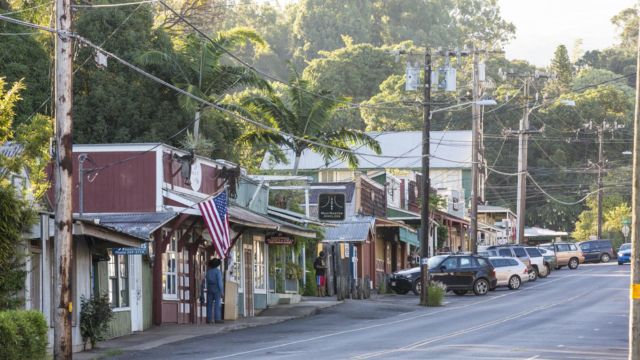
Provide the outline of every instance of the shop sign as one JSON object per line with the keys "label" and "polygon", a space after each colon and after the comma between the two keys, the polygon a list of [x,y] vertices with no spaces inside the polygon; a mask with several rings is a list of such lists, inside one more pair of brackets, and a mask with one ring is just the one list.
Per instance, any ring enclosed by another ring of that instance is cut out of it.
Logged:
{"label": "shop sign", "polygon": [[325,193],[319,195],[318,216],[319,220],[345,220],[345,195],[333,193],[333,194]]}
{"label": "shop sign", "polygon": [[145,246],[139,247],[114,248],[112,250],[112,254],[115,255],[147,255],[148,253],[148,249],[146,245]]}
{"label": "shop sign", "polygon": [[293,238],[285,236],[274,236],[266,239],[266,243],[270,245],[292,245],[294,240]]}

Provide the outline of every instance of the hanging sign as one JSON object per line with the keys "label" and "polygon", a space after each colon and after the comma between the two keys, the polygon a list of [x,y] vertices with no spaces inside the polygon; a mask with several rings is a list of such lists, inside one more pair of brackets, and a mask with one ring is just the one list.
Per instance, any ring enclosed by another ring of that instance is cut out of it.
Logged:
{"label": "hanging sign", "polygon": [[292,245],[294,240],[293,238],[285,236],[273,236],[266,239],[266,243],[270,245]]}
{"label": "hanging sign", "polygon": [[113,248],[112,250],[112,254],[115,255],[146,255],[148,254],[148,250],[147,246],[142,246],[144,247],[135,247],[117,248]]}
{"label": "hanging sign", "polygon": [[330,194],[326,193],[324,194],[319,194],[318,207],[318,216],[319,220],[345,220],[345,195],[337,193]]}

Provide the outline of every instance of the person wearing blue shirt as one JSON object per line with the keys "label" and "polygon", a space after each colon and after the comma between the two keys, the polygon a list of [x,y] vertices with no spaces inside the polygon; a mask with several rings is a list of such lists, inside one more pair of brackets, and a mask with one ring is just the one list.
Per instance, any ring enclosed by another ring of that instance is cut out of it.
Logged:
{"label": "person wearing blue shirt", "polygon": [[213,323],[212,318],[212,306],[213,308],[213,320],[217,323],[223,323],[221,311],[221,300],[224,295],[224,288],[221,269],[220,271],[221,259],[213,258],[208,263],[208,269],[205,276],[207,293],[206,306],[206,313],[207,323]]}

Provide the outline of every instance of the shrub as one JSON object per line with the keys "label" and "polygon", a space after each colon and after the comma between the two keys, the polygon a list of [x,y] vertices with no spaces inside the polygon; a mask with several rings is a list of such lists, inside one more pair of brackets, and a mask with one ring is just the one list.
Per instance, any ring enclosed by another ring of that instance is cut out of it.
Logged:
{"label": "shrub", "polygon": [[437,306],[442,306],[443,301],[446,291],[446,287],[443,283],[439,282],[429,282],[428,292],[427,305],[436,307]]}
{"label": "shrub", "polygon": [[307,262],[307,271],[305,275],[306,279],[306,285],[304,288],[303,295],[306,296],[316,296],[317,294],[317,286],[316,282],[315,271],[313,268],[311,263]]}
{"label": "shrub", "polygon": [[0,348],[2,351],[0,358],[9,360],[18,359],[42,359],[46,357],[47,335],[47,325],[43,315],[39,312],[35,311],[4,311],[0,313]]}
{"label": "shrub", "polygon": [[96,297],[92,296],[88,299],[84,297],[81,298],[80,330],[83,341],[83,346],[86,350],[87,341],[90,341],[92,348],[94,348],[97,341],[103,340],[108,328],[109,323],[113,316],[112,310],[110,306],[108,294]]}

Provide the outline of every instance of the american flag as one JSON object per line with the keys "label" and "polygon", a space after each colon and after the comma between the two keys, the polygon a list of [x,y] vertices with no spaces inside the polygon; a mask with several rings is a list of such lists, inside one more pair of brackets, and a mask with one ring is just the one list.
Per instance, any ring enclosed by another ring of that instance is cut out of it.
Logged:
{"label": "american flag", "polygon": [[219,256],[223,258],[227,255],[230,245],[228,214],[228,198],[225,190],[221,192],[221,193],[208,200],[202,202],[198,204],[201,213],[204,219],[212,239],[215,249]]}

